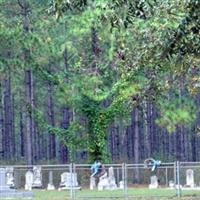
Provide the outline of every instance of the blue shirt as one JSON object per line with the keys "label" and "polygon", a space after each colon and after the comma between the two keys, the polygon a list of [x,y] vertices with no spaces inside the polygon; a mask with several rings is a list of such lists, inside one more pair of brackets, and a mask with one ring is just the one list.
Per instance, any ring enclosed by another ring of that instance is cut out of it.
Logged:
{"label": "blue shirt", "polygon": [[90,176],[94,176],[100,172],[101,167],[101,163],[97,161],[95,161],[95,162],[91,167],[92,175]]}

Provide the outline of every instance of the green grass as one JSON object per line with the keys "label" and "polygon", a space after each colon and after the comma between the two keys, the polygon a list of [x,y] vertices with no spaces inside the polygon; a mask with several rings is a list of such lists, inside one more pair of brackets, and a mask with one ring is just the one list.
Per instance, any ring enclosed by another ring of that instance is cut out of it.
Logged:
{"label": "green grass", "polygon": [[[128,200],[159,200],[169,200],[167,199],[179,200],[177,199],[175,190],[165,189],[153,189],[149,190],[148,188],[132,188],[128,190],[128,194],[129,196]],[[92,191],[84,189],[84,190],[78,191],[77,190],[75,195],[77,200],[102,200],[100,199],[106,200],[110,199],[125,200],[124,195],[122,190],[108,191],[95,191],[97,190]],[[52,191],[33,190],[34,195],[36,196],[32,199],[34,200],[70,200],[70,191]],[[190,190],[186,190],[188,191],[182,191],[182,200],[199,200],[200,198],[200,191]]]}

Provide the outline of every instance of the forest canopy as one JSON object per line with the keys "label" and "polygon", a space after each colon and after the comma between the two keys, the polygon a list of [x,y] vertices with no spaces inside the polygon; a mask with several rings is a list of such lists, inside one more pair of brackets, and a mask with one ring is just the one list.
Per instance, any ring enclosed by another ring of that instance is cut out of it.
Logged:
{"label": "forest canopy", "polygon": [[190,159],[195,160],[200,156],[197,150],[199,142],[199,108],[200,66],[200,2],[196,0],[171,1],[153,0],[115,0],[72,0],[36,1],[28,0],[8,1],[0,0],[1,11],[0,36],[1,45],[0,50],[0,96],[1,100],[0,111],[1,125],[0,129],[2,158],[6,160],[29,158],[29,164],[41,161],[54,162],[59,157],[61,162],[83,160],[92,161],[98,156],[105,162],[125,160],[137,162],[150,156],[162,157],[167,160],[177,159],[186,160]]}

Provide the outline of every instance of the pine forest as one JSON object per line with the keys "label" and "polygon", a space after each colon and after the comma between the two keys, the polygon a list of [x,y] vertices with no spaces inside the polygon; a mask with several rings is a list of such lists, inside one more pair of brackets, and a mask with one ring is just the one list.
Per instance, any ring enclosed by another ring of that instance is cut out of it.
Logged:
{"label": "pine forest", "polygon": [[164,162],[173,161],[200,161],[200,0],[195,0],[0,0],[0,130],[0,164],[45,164],[90,163],[99,158],[105,163],[143,163],[145,159],[150,158],[158,159]]}

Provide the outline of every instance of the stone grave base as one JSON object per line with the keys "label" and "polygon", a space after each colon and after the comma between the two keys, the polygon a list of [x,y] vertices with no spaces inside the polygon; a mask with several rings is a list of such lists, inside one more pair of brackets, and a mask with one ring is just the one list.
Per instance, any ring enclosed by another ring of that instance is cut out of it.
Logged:
{"label": "stone grave base", "polygon": [[183,187],[180,189],[185,190],[200,190],[200,187]]}
{"label": "stone grave base", "polygon": [[33,198],[34,196],[35,195],[31,192],[19,192],[13,189],[14,190],[8,189],[10,190],[6,190],[0,191],[0,198],[10,198],[8,199],[13,198]]}
{"label": "stone grave base", "polygon": [[77,190],[81,190],[81,187],[78,186],[74,187],[64,186],[66,187],[59,187],[58,191],[59,189],[59,191],[64,190],[72,190],[70,189]]}

